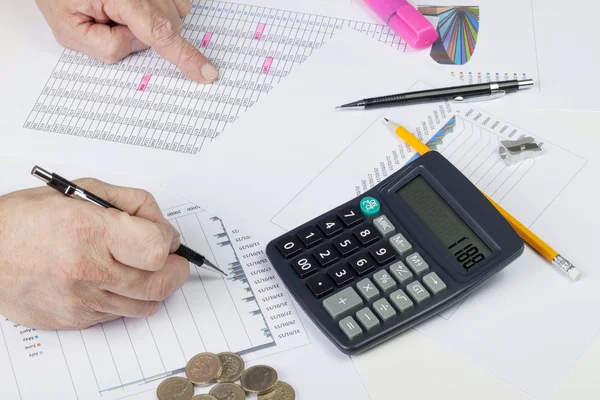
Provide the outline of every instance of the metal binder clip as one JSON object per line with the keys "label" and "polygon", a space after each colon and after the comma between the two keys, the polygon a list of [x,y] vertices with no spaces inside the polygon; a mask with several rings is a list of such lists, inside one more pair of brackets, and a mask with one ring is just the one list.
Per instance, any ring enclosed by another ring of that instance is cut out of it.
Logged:
{"label": "metal binder clip", "polygon": [[499,150],[500,155],[507,165],[512,165],[521,161],[537,157],[542,154],[542,148],[536,143],[532,137],[524,137],[523,139],[512,141],[508,140],[502,141]]}

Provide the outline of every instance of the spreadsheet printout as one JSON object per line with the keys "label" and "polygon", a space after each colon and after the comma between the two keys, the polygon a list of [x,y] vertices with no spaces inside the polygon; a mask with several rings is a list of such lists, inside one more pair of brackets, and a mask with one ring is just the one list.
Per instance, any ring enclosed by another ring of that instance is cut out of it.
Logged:
{"label": "spreadsheet printout", "polygon": [[[476,185],[520,221],[583,269],[583,279],[574,284],[527,246],[523,255],[463,302],[415,328],[420,332],[537,398],[547,398],[600,330],[600,317],[591,317],[599,302],[600,276],[596,270],[595,234],[600,218],[596,213],[583,210],[594,210],[598,188],[589,182],[596,182],[600,167],[593,147],[583,149],[577,135],[555,128],[551,121],[532,121],[528,114],[506,107],[504,111],[510,119],[468,104],[441,103],[353,112],[327,109],[327,104],[336,104],[340,97],[353,98],[366,88],[345,85],[349,77],[356,76],[366,65],[372,68],[379,58],[390,61],[370,83],[376,90],[384,87],[390,70],[401,71],[415,79],[413,90],[433,87],[436,77],[426,65],[408,65],[390,49],[349,30],[333,39],[328,50],[309,61],[275,93],[249,113],[242,127],[234,127],[214,144],[210,154],[192,162],[198,169],[212,157],[227,154],[231,162],[204,181],[209,186],[224,182],[237,182],[235,186],[222,184],[219,199],[207,199],[213,211],[235,218],[245,218],[249,226],[269,225],[260,229],[269,240],[360,195],[402,167],[415,156],[414,150],[398,139],[385,122],[384,117],[405,126],[430,147],[444,155]],[[525,137],[533,137],[543,148],[543,155],[511,166],[506,166],[498,150],[500,141]],[[318,88],[325,80],[330,88],[310,104],[303,104],[301,99]],[[346,50],[351,45],[368,55],[361,65],[355,65]],[[189,200],[204,201],[202,191],[188,191]],[[164,183],[173,190],[182,190],[180,182]],[[294,107],[294,119],[292,124],[284,110]],[[237,193],[244,193],[244,201],[228,201]],[[316,69],[324,69],[319,78],[308,81]],[[252,138],[245,136],[246,131],[257,132]],[[228,141],[237,143],[237,152]]]}
{"label": "spreadsheet printout", "polygon": [[[95,176],[113,184],[146,188],[154,194],[165,216],[180,233],[182,243],[200,252],[226,272],[227,277],[190,265],[190,276],[185,284],[164,301],[156,315],[146,318],[123,318],[79,330],[43,331],[19,325],[0,316],[0,391],[2,398],[28,400],[42,397],[55,399],[156,399],[156,386],[167,376],[183,376],[187,361],[198,353],[205,351],[216,353],[228,351],[238,353],[248,366],[258,363],[268,363],[277,369],[281,377],[294,386],[299,396],[317,398],[316,394],[330,395],[328,389],[339,393],[340,387],[330,387],[306,368],[317,360],[321,367],[338,370],[342,377],[355,376],[355,384],[349,384],[344,395],[363,400],[367,397],[349,358],[334,352],[333,346],[321,341],[315,334],[316,329],[295,305],[266,258],[263,245],[243,229],[235,228],[201,208],[156,185],[126,176],[91,171],[70,166],[42,163],[43,167],[66,176]],[[41,185],[29,173],[34,162],[3,156],[0,167],[15,173],[0,178],[0,194]],[[302,384],[308,378],[312,385]],[[199,391],[208,392],[209,388],[200,388]]]}
{"label": "spreadsheet printout", "polygon": [[[447,0],[438,0],[435,6],[425,5],[417,7],[440,31],[442,39],[430,51],[414,52],[386,26],[370,16],[364,6],[360,7],[347,2],[318,2],[311,0],[294,9],[323,9],[322,14],[288,10],[272,4],[292,4],[266,1],[269,6],[213,0],[194,1],[191,13],[183,21],[183,35],[217,65],[221,72],[220,79],[212,85],[201,85],[188,80],[173,66],[151,49],[137,53],[114,65],[108,66],[78,52],[65,49],[22,126],[27,129],[189,154],[198,154],[215,138],[275,87],[341,29],[348,28],[359,31],[402,52],[409,52],[411,59],[423,59],[440,68],[440,73],[455,76],[460,84],[537,77],[537,67],[531,10],[523,6],[517,14],[511,12],[511,4],[500,6],[489,0],[480,0],[477,5],[458,6]],[[504,24],[497,24],[503,14],[515,20],[515,28],[504,33]],[[365,15],[362,20],[345,19],[342,15]],[[464,37],[465,41],[452,41],[452,37]],[[511,57],[499,56],[509,50]],[[501,32],[504,40],[496,40]]]}

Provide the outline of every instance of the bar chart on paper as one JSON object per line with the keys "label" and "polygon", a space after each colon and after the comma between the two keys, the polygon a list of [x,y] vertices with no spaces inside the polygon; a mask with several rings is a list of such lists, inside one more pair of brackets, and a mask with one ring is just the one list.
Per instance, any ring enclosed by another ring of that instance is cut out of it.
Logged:
{"label": "bar chart on paper", "polygon": [[191,265],[190,277],[184,285],[164,302],[156,315],[146,318],[123,318],[82,330],[60,331],[40,331],[20,326],[4,319],[0,323],[0,371],[12,381],[0,384],[5,393],[12,393],[14,399],[31,399],[39,397],[41,384],[27,385],[31,376],[47,377],[55,381],[47,386],[58,392],[48,393],[50,398],[75,399],[101,398],[116,399],[154,389],[162,378],[183,373],[187,361],[196,354],[205,351],[216,353],[227,351],[238,353],[247,361],[307,344],[308,338],[291,302],[269,265],[259,243],[235,229],[227,229],[223,221],[192,204],[183,204],[162,211],[181,234],[182,242],[204,254],[228,273],[227,278]]}
{"label": "bar chart on paper", "polygon": [[[29,129],[185,153],[197,154],[259,100],[340,30],[346,28],[354,29],[402,51],[406,51],[406,44],[385,25],[265,7],[211,0],[193,2],[192,12],[185,18],[183,35],[220,68],[220,79],[213,85],[199,85],[185,78],[180,72],[151,49],[137,53],[114,65],[106,65],[75,51],[65,49],[23,126]],[[528,62],[526,55],[535,53],[534,43],[526,40],[527,34],[522,34],[518,42],[519,65],[526,65],[525,70],[503,67],[500,71],[490,68],[499,63],[495,60],[486,61],[485,50],[495,55],[494,47],[478,37],[480,7],[429,6],[420,8],[424,14],[440,20],[438,27],[441,38],[432,51],[430,61],[448,67],[461,81],[474,82],[531,77],[537,69],[535,62]],[[470,70],[469,65],[475,62],[477,67]],[[466,35],[468,41],[456,40]],[[526,8],[519,16],[528,14]]]}

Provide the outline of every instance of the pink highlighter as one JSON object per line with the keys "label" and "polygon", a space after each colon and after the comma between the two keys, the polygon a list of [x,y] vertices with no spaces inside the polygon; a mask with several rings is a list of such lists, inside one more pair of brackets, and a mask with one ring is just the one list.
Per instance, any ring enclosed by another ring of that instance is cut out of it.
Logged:
{"label": "pink highlighter", "polygon": [[435,28],[419,11],[405,0],[363,0],[387,25],[413,48],[418,49],[425,48],[433,44],[438,37],[438,34]]}

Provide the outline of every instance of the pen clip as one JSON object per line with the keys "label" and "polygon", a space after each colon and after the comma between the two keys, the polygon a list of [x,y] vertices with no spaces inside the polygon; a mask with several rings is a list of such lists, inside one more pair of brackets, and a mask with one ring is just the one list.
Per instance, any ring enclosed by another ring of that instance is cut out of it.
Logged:
{"label": "pen clip", "polygon": [[503,90],[488,95],[470,96],[458,96],[454,98],[454,102],[459,103],[468,103],[480,101],[487,101],[497,99],[502,97],[507,93]]}

